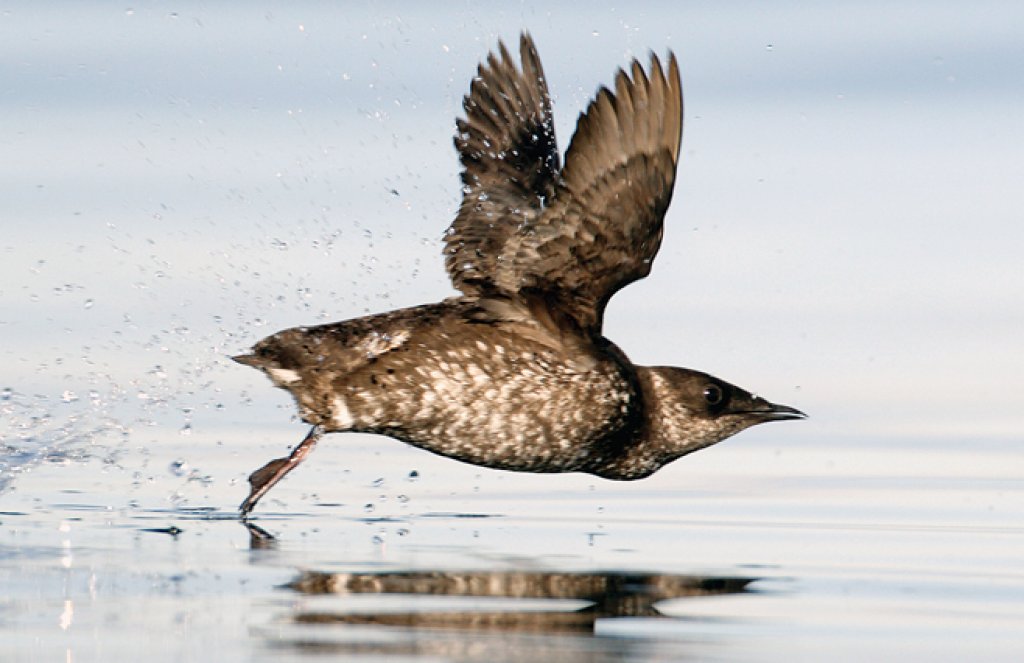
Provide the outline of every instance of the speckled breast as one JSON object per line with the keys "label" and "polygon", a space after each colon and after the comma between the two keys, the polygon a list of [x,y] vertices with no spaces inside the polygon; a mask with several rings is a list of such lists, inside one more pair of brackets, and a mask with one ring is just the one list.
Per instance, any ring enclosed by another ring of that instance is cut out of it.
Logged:
{"label": "speckled breast", "polygon": [[639,407],[635,383],[624,364],[612,354],[595,350],[584,358],[569,356],[514,332],[515,327],[498,324],[475,324],[443,315],[432,323],[392,332],[388,337],[397,340],[386,352],[370,357],[353,371],[332,376],[329,430],[352,430],[382,433],[445,456],[484,466],[532,472],[565,472],[589,467],[620,448]]}

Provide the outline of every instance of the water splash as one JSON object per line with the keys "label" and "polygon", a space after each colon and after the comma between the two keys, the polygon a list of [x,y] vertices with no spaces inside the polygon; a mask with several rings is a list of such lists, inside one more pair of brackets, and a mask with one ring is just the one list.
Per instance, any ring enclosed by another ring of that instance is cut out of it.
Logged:
{"label": "water splash", "polygon": [[121,447],[128,437],[130,429],[124,422],[110,413],[109,407],[113,401],[123,400],[124,393],[113,393],[104,398],[96,390],[90,390],[88,399],[81,399],[74,391],[66,390],[59,399],[52,399],[44,395],[31,395],[7,386],[0,393],[0,494],[17,478],[39,462],[65,463],[76,462],[99,457],[106,463],[115,463]]}

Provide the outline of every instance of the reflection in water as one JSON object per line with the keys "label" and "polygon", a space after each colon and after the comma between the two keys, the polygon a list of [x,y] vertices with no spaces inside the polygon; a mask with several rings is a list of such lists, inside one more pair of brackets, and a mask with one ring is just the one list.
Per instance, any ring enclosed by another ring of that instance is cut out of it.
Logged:
{"label": "reflection in water", "polygon": [[248,531],[250,538],[250,549],[254,550],[267,549],[272,549],[276,547],[276,538],[264,529],[253,523],[246,521],[242,522]]}
{"label": "reflection in water", "polygon": [[[305,572],[286,586],[304,594],[393,594],[474,597],[502,597],[524,599],[574,599],[592,602],[592,606],[569,614],[588,614],[587,619],[549,620],[542,630],[560,630],[560,624],[587,623],[590,627],[597,618],[622,617],[660,617],[653,604],[666,599],[742,592],[753,578],[714,578],[694,576],[651,574],[508,572],[437,572],[360,574],[333,574]],[[424,626],[440,625],[462,627],[452,613],[438,614],[419,613],[406,616],[395,615],[403,625]],[[331,621],[352,623],[381,623],[390,622],[378,615],[340,615],[320,616],[306,614],[299,617],[300,621]],[[520,614],[528,620],[534,611],[520,613],[509,611],[496,621],[496,628],[518,628],[516,620]],[[471,619],[464,626],[480,628],[479,620]]]}
{"label": "reflection in water", "polygon": [[741,578],[631,573],[495,572],[479,571],[459,572],[437,571],[365,573],[326,573],[306,571],[284,587],[317,601],[335,599],[326,608],[315,610],[300,606],[289,620],[294,629],[276,633],[273,645],[354,654],[442,656],[459,660],[482,660],[501,652],[501,661],[516,651],[515,660],[613,660],[644,643],[592,638],[597,620],[628,617],[669,619],[659,612],[654,603],[671,599],[743,592],[753,578]]}

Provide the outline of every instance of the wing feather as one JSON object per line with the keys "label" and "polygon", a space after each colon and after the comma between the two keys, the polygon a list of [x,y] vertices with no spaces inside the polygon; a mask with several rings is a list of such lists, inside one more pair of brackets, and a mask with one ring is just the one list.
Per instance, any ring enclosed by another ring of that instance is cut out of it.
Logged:
{"label": "wing feather", "polygon": [[[530,35],[521,35],[519,67],[503,43],[481,65],[464,101],[465,117],[458,120],[455,142],[463,165],[464,196],[456,218],[445,236],[446,267],[454,285],[468,296],[480,299],[482,316],[497,311],[520,312],[522,318],[547,320],[600,335],[605,306],[614,292],[648,274],[661,243],[664,216],[671,199],[681,143],[683,102],[676,56],[669,54],[667,70],[654,54],[647,69],[637,60],[617,72],[612,89],[602,87],[580,118],[561,171],[554,133],[550,99],[540,61]],[[549,313],[537,315],[540,306]]]}
{"label": "wing feather", "polygon": [[662,240],[663,219],[671,199],[680,148],[682,125],[682,95],[676,58],[670,54],[667,74],[658,58],[652,55],[649,76],[636,59],[631,65],[631,76],[620,70],[615,79],[615,94],[603,87],[579,119],[552,204],[520,230],[505,249],[496,280],[502,291],[540,292],[556,306],[564,307],[581,328],[599,333],[607,300],[622,287],[647,275]]}
{"label": "wing feather", "polygon": [[455,142],[463,167],[462,177],[464,196],[456,218],[446,233],[444,250],[447,270],[454,285],[468,295],[478,295],[493,289],[493,277],[509,241],[523,224],[538,217],[553,195],[560,166],[548,91],[542,67],[531,37],[525,33],[520,38],[520,65],[519,69],[503,43],[499,43],[498,54],[491,53],[481,66],[464,101],[465,117],[458,120]]}

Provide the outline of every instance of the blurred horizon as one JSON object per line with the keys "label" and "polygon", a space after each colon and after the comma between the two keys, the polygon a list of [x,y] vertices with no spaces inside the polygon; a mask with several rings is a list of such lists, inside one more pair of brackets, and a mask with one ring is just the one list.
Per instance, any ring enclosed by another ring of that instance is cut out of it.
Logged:
{"label": "blurred horizon", "polygon": [[0,18],[0,123],[2,216],[0,326],[9,355],[1,386],[6,443],[75,443],[104,419],[116,429],[150,425],[194,431],[197,452],[218,429],[288,422],[293,408],[260,374],[226,360],[270,332],[433,301],[455,294],[444,273],[439,241],[460,200],[452,132],[476,65],[501,39],[514,48],[521,28],[535,36],[553,96],[559,145],[565,151],[579,111],[628,59],[674,50],[683,70],[686,111],[682,161],[662,249],[650,277],[624,290],[610,302],[605,333],[639,364],[679,365],[704,370],[810,413],[807,423],[757,428],[740,437],[786,443],[874,436],[1019,439],[1024,420],[1014,398],[1024,386],[1024,269],[1020,268],[1024,75],[1018,30],[1024,9],[1013,2],[808,5],[740,3],[598,5],[584,19],[571,6],[491,3],[444,12],[407,2],[345,8],[317,3],[116,8],[94,3],[13,5]]}

